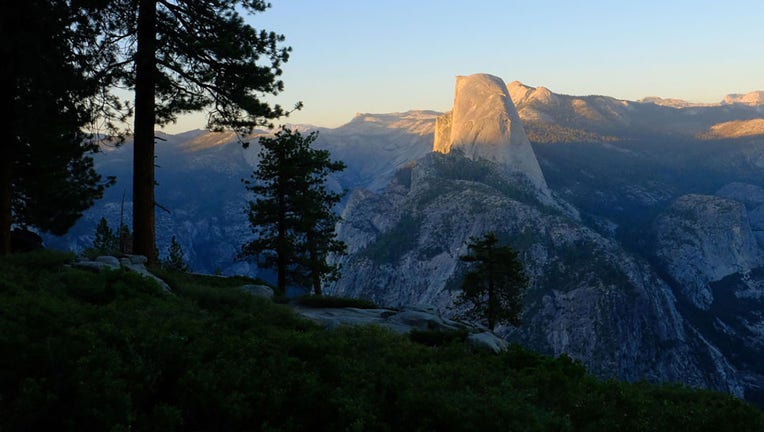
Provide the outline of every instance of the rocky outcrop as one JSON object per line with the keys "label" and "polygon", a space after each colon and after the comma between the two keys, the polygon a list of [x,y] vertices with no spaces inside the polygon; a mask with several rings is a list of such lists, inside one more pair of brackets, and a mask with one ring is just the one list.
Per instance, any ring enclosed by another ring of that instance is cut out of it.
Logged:
{"label": "rocky outcrop", "polygon": [[549,355],[568,354],[581,361],[597,375],[631,380],[678,381],[742,394],[736,372],[712,344],[702,339],[680,316],[672,291],[647,264],[623,251],[616,242],[584,226],[576,219],[540,201],[533,189],[490,175],[490,165],[454,154],[445,155],[434,153],[403,172],[381,194],[357,193],[348,203],[339,237],[347,243],[350,255],[342,259],[343,275],[330,289],[333,294],[369,298],[380,304],[431,303],[449,317],[463,312],[453,305],[462,276],[466,269],[458,257],[466,253],[466,243],[470,237],[494,231],[520,253],[530,280],[522,326],[518,328],[499,328],[497,332],[510,340]]}
{"label": "rocky outcrop", "polygon": [[764,249],[764,188],[752,184],[737,182],[733,182],[724,186],[717,191],[715,195],[740,202],[745,206],[752,232],[760,248]]}
{"label": "rocky outcrop", "polygon": [[93,260],[82,257],[70,265],[73,267],[99,272],[105,270],[117,270],[121,268],[134,272],[157,283],[165,292],[171,292],[171,289],[167,283],[146,269],[145,265],[147,261],[147,257],[140,255],[129,255],[119,258],[112,256],[100,256]]}
{"label": "rocky outcrop", "polygon": [[714,299],[710,284],[734,273],[745,273],[754,268],[764,265],[764,255],[759,247],[753,234],[745,207],[742,203],[730,199],[714,196],[692,194],[677,198],[655,221],[656,243],[656,254],[665,264],[668,271],[678,283],[682,293],[692,304],[701,309],[708,310]]}
{"label": "rocky outcrop", "polygon": [[346,308],[325,308],[295,307],[295,311],[301,315],[329,329],[344,326],[378,325],[400,334],[407,334],[415,330],[446,331],[464,330],[469,332],[466,341],[472,347],[481,350],[486,350],[497,353],[506,350],[508,345],[505,341],[486,329],[466,323],[443,318],[437,308],[431,305],[415,304],[417,305],[404,305],[397,309],[384,308],[372,309]]}
{"label": "rocky outcrop", "polygon": [[273,299],[274,295],[274,292],[272,288],[266,285],[252,284],[247,284],[239,287],[239,289],[252,295],[252,296],[264,298],[269,299]]}
{"label": "rocky outcrop", "polygon": [[547,192],[547,186],[520,119],[506,86],[500,78],[485,74],[457,77],[453,109],[448,113],[438,118],[436,124],[433,151],[447,153],[457,149],[463,152],[466,157],[476,160],[485,159],[506,167],[510,172],[525,175],[537,189]]}
{"label": "rocky outcrop", "polygon": [[729,94],[723,99],[722,104],[740,104],[744,105],[757,106],[764,105],[764,91],[754,91],[744,94]]}

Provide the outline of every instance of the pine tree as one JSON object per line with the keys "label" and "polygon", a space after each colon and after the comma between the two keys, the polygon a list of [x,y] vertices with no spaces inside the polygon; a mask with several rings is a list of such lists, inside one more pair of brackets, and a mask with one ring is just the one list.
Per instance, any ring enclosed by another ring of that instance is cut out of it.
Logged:
{"label": "pine tree", "polygon": [[185,262],[184,253],[181,246],[177,241],[175,235],[171,239],[171,243],[168,249],[168,255],[166,259],[162,263],[165,268],[171,269],[183,272],[187,272],[189,268],[187,263]]}
{"label": "pine tree", "polygon": [[338,268],[327,263],[328,254],[343,254],[346,246],[335,238],[334,227],[339,218],[333,211],[333,207],[343,195],[327,191],[325,185],[326,177],[345,168],[344,163],[330,160],[329,151],[310,148],[317,137],[316,131],[304,136],[297,132],[282,127],[273,138],[260,138],[260,163],[250,179],[245,181],[246,188],[255,194],[256,200],[249,202],[247,213],[256,238],[242,247],[240,257],[255,257],[260,267],[275,268],[278,278],[277,288],[284,293],[288,282],[311,287],[316,294],[321,294],[321,282],[336,276]]}
{"label": "pine tree", "polygon": [[106,38],[118,44],[124,54],[113,66],[122,71],[122,84],[134,91],[135,101],[133,187],[133,220],[134,252],[147,256],[150,262],[156,261],[155,230],[155,172],[154,127],[175,121],[179,114],[206,109],[208,113],[208,127],[216,129],[228,128],[248,132],[255,126],[268,124],[270,120],[286,114],[279,105],[272,106],[261,100],[264,95],[277,94],[283,90],[283,82],[276,78],[282,74],[281,64],[288,60],[289,48],[279,47],[284,37],[273,32],[259,31],[245,23],[240,14],[264,12],[271,5],[261,0],[109,0],[110,9],[99,19],[106,30]]}
{"label": "pine tree", "polygon": [[97,150],[97,145],[83,130],[91,125],[96,113],[94,106],[104,77],[96,73],[96,65],[109,55],[94,49],[98,39],[88,15],[67,0],[29,0],[21,2],[4,1],[0,7],[0,56],[4,64],[0,68],[0,134],[4,134],[0,140],[0,254],[10,253],[10,232],[13,225],[30,226],[59,235],[65,233],[92,203],[102,196],[104,188],[113,180],[104,180],[93,170],[93,160],[87,155]]}
{"label": "pine tree", "polygon": [[[339,265],[327,263],[327,259],[330,254],[337,256],[346,254],[346,244],[336,239],[335,228],[341,217],[332,210],[345,194],[328,191],[325,186],[326,179],[329,174],[343,170],[346,166],[342,161],[330,161],[330,152],[323,150],[315,150],[307,148],[309,156],[303,159],[306,164],[303,168],[304,176],[301,180],[303,184],[298,187],[294,196],[296,208],[300,211],[300,223],[296,230],[303,240],[302,247],[298,252],[298,262],[302,270],[302,284],[310,286],[316,295],[322,295],[322,282],[335,281],[339,275]],[[307,146],[317,137],[313,134],[306,137],[305,142]]]}
{"label": "pine tree", "polygon": [[498,323],[506,323],[519,326],[522,309],[522,296],[528,282],[523,270],[522,264],[518,258],[517,253],[507,246],[498,246],[498,239],[492,231],[479,238],[471,238],[467,246],[470,253],[460,257],[461,261],[472,263],[472,268],[465,276],[462,283],[462,293],[457,301],[459,305],[469,304],[472,308],[467,311],[467,317],[486,320],[489,328],[493,330]]}
{"label": "pine tree", "polygon": [[93,249],[97,251],[101,254],[112,254],[118,250],[118,238],[110,228],[106,219],[102,217],[96,229],[95,238],[93,244]]}

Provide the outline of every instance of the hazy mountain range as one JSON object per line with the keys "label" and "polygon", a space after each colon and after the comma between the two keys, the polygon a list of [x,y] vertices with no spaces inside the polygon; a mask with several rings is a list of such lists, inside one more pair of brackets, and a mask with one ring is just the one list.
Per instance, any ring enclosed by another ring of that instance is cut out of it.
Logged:
{"label": "hazy mountain range", "polygon": [[[520,252],[531,280],[522,327],[499,329],[502,335],[546,354],[569,353],[601,376],[683,382],[727,391],[762,404],[764,397],[764,315],[764,109],[761,92],[727,96],[721,104],[696,104],[653,97],[631,102],[603,96],[567,96],[485,75],[458,77],[453,110],[448,113],[425,111],[385,114],[360,114],[340,128],[320,128],[317,144],[348,164],[348,170],[331,179],[330,187],[350,191],[340,209],[345,220],[339,227],[340,236],[348,243],[350,254],[342,259],[343,277],[328,289],[334,293],[367,297],[388,305],[423,302],[437,305],[445,314],[459,314],[452,306],[464,268],[458,259],[468,238],[492,229]],[[157,212],[159,248],[164,253],[172,235],[177,236],[194,271],[269,275],[250,263],[233,261],[237,248],[252,236],[242,209],[248,197],[241,182],[257,164],[257,142],[245,150],[235,135],[193,131],[177,135],[162,135],[158,145],[157,198],[163,209]],[[131,145],[96,154],[96,166],[102,174],[118,176],[118,181],[64,238],[47,238],[50,246],[80,250],[91,244],[98,219],[104,215],[114,227],[119,223],[122,196],[125,192],[125,221],[129,224]]]}

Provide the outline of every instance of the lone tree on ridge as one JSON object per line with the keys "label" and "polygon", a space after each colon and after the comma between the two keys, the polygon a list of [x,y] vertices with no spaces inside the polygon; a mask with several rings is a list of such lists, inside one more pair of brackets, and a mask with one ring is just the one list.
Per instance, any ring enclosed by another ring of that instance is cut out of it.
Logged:
{"label": "lone tree on ridge", "polygon": [[298,131],[282,128],[271,138],[260,138],[260,163],[250,179],[244,181],[247,189],[255,194],[256,199],[249,202],[247,213],[253,231],[258,237],[242,246],[240,257],[255,257],[259,265],[277,270],[277,288],[284,293],[288,283],[311,287],[315,294],[321,295],[321,282],[334,279],[338,274],[338,267],[327,263],[328,254],[345,254],[346,245],[336,239],[335,226],[340,217],[332,211],[344,194],[328,191],[325,186],[326,177],[331,173],[343,170],[346,166],[343,162],[330,160],[330,153],[325,150],[312,149],[311,145],[317,137],[316,131],[304,136]]}
{"label": "lone tree on ridge", "polygon": [[487,320],[488,327],[492,330],[500,323],[519,325],[523,306],[522,297],[528,282],[516,252],[509,247],[499,245],[495,233],[489,232],[479,238],[472,237],[467,245],[469,251],[467,255],[461,256],[460,260],[472,264],[472,268],[465,276],[462,283],[462,292],[457,301],[458,305],[467,304],[472,306],[467,313],[467,317]]}

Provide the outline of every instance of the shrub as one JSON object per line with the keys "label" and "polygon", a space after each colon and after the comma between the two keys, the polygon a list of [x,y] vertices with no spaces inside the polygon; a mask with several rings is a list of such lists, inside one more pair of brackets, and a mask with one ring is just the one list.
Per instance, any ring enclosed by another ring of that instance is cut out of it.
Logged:
{"label": "shrub", "polygon": [[[421,332],[408,338],[374,326],[343,328],[327,331],[296,315],[287,307],[241,293],[236,287],[243,281],[170,273],[175,294],[169,296],[147,280],[123,271],[92,273],[64,268],[62,258],[49,254],[0,257],[0,426],[0,430],[158,430],[167,431],[224,430],[623,430],[764,431],[764,414],[730,395],[671,386],[598,380],[586,374],[583,368],[568,357],[552,358],[529,352],[516,345],[500,355],[473,352],[456,333]],[[411,339],[437,342],[436,348],[425,347]],[[32,262],[50,261],[50,267],[32,266]]]}
{"label": "shrub", "polygon": [[437,347],[447,345],[456,342],[464,342],[469,334],[468,330],[463,330],[412,330],[409,335],[410,339],[415,342],[426,346]]}

